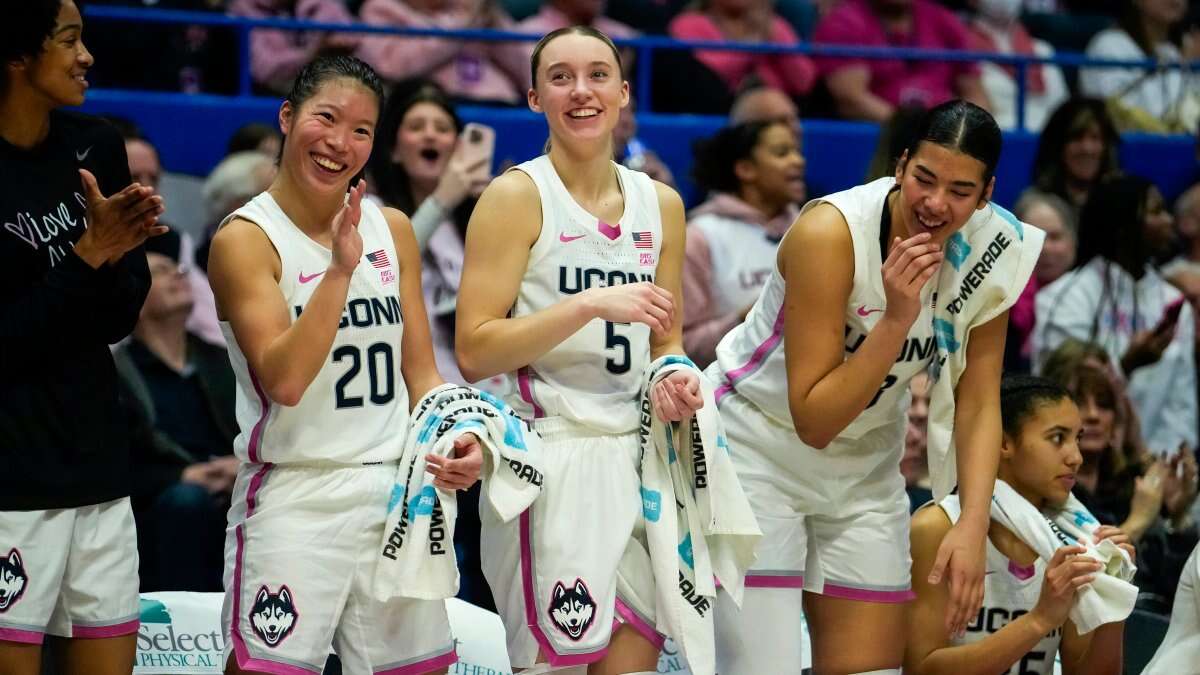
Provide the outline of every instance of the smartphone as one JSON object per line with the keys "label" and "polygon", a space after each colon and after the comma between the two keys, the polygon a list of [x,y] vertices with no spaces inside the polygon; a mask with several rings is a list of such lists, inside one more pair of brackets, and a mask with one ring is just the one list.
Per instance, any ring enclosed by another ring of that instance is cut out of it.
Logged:
{"label": "smartphone", "polygon": [[455,151],[464,165],[470,166],[481,164],[472,174],[482,180],[488,180],[491,176],[492,165],[495,146],[495,131],[492,127],[474,122],[470,122],[465,125],[461,133],[458,145]]}
{"label": "smartphone", "polygon": [[1173,329],[1178,321],[1186,298],[1180,298],[1170,304],[1165,308],[1161,317],[1155,327],[1154,332],[1161,335]]}

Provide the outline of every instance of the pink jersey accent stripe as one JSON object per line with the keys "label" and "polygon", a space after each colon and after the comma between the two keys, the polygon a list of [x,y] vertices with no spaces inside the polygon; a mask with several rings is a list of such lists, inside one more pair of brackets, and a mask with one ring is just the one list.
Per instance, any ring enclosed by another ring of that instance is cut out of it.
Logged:
{"label": "pink jersey accent stripe", "polygon": [[520,515],[520,562],[526,621],[527,625],[551,666],[565,666],[584,665],[600,660],[607,652],[607,646],[593,652],[563,655],[557,653],[548,637],[542,630],[538,620],[536,596],[534,591],[531,531],[531,506]]}
{"label": "pink jersey accent stripe", "polygon": [[1020,565],[1015,562],[1010,560],[1008,563],[1008,570],[1013,576],[1022,581],[1030,579],[1036,572],[1036,564],[1025,566]]}
{"label": "pink jersey accent stripe", "polygon": [[545,417],[544,411],[535,400],[533,394],[532,370],[528,365],[519,369],[517,373],[518,385],[521,398],[532,407],[535,419],[539,419]]}
{"label": "pink jersey accent stripe", "polygon": [[251,462],[257,463],[261,461],[260,452],[260,447],[263,431],[270,409],[270,402],[257,377],[251,369],[247,366],[251,381],[259,398],[261,407],[260,417],[252,429],[248,447],[248,455]]}
{"label": "pink jersey accent stripe", "polygon": [[28,644],[34,644],[41,645],[44,641],[44,632],[23,630],[11,628],[0,628],[0,641]]}
{"label": "pink jersey accent stripe", "polygon": [[916,596],[912,589],[891,591],[886,591],[848,587],[829,584],[825,584],[822,594],[831,597],[867,602],[886,604],[898,604],[914,600]]}
{"label": "pink jersey accent stripe", "polygon": [[745,578],[745,588],[793,588],[802,589],[804,585],[804,579],[803,575],[756,575],[748,573]]}
{"label": "pink jersey accent stripe", "polygon": [[665,643],[665,637],[661,634],[633,609],[617,596],[615,603],[615,611],[625,622],[633,628],[652,644],[661,651]]}
{"label": "pink jersey accent stripe", "polygon": [[132,620],[105,626],[72,626],[72,637],[76,638],[91,639],[98,639],[122,636],[137,632],[140,624],[140,619],[134,619]]}
{"label": "pink jersey accent stripe", "polygon": [[449,652],[421,661],[382,671],[375,671],[375,675],[421,675],[446,668],[457,663],[458,657],[455,649],[451,648]]}
{"label": "pink jersey accent stripe", "polygon": [[784,317],[784,308],[782,304],[773,326],[772,333],[753,352],[749,360],[742,366],[724,374],[725,382],[716,390],[715,395],[717,402],[731,391],[738,381],[754,373],[764,364],[766,359],[778,346],[783,339]]}

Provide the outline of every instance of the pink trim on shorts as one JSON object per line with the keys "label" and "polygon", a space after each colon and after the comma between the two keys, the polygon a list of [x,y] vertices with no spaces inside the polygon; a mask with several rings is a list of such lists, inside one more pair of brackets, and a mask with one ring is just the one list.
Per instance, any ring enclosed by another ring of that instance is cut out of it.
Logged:
{"label": "pink trim on shorts", "polygon": [[137,633],[140,622],[139,618],[123,622],[116,624],[104,626],[72,626],[72,637],[76,638],[91,639],[98,639],[116,637]]}
{"label": "pink trim on shorts", "polygon": [[261,410],[259,419],[252,429],[248,446],[248,455],[251,462],[257,463],[261,461],[259,450],[263,431],[270,409],[270,402],[257,377],[252,370],[248,368],[249,376],[260,401]]}
{"label": "pink trim on shorts", "polygon": [[446,668],[457,663],[458,659],[456,649],[452,648],[449,652],[421,661],[382,671],[374,671],[374,675],[422,675],[442,668]]}
{"label": "pink trim on shorts", "polygon": [[752,374],[760,368],[782,340],[784,324],[784,309],[782,304],[771,333],[766,340],[756,348],[747,362],[742,366],[724,374],[725,383],[716,389],[714,396],[717,403],[726,395],[734,390],[734,385],[740,380]]}
{"label": "pink trim on shorts", "polygon": [[44,633],[37,631],[30,631],[11,628],[0,628],[0,641],[28,644],[43,644],[44,640]]}
{"label": "pink trim on shorts", "polygon": [[629,606],[618,597],[615,600],[615,611],[626,623],[632,627],[659,650],[663,649],[665,642],[665,637],[661,634],[652,626],[648,623]]}
{"label": "pink trim on shorts", "polygon": [[534,398],[532,390],[532,381],[531,376],[532,370],[529,366],[525,366],[518,369],[517,374],[518,386],[521,398],[532,407],[535,419],[546,417],[544,411]]}
{"label": "pink trim on shorts", "polygon": [[899,591],[883,591],[825,584],[821,595],[843,599],[884,604],[899,604],[913,600],[917,595],[910,589]]}
{"label": "pink trim on shorts", "polygon": [[607,646],[601,648],[597,651],[577,654],[561,655],[555,651],[549,638],[541,629],[537,615],[537,607],[533,584],[532,546],[530,518],[531,506],[520,514],[519,528],[520,536],[520,561],[526,623],[533,636],[540,646],[550,666],[564,666],[585,665],[602,659],[607,652]]}
{"label": "pink trim on shorts", "polygon": [[793,588],[802,589],[804,585],[804,579],[803,575],[760,575],[746,574],[744,584],[746,588]]}

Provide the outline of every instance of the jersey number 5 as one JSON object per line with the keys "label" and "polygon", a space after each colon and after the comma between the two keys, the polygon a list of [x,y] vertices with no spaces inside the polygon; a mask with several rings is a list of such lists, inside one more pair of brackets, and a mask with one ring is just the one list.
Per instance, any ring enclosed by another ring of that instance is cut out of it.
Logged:
{"label": "jersey number 5", "polygon": [[[395,391],[393,350],[389,343],[379,342],[370,346],[365,350],[370,389],[369,396],[371,403],[378,405],[383,405],[393,400]],[[363,407],[364,397],[348,395],[346,390],[352,383],[362,368],[362,360],[363,350],[356,346],[344,345],[333,351],[332,358],[334,362],[349,361],[349,367],[335,384],[335,400],[337,409]]]}
{"label": "jersey number 5", "polygon": [[606,331],[605,350],[617,350],[619,359],[609,357],[606,361],[606,369],[611,373],[616,375],[627,373],[631,366],[631,345],[627,337],[617,334],[613,322],[605,321]]}

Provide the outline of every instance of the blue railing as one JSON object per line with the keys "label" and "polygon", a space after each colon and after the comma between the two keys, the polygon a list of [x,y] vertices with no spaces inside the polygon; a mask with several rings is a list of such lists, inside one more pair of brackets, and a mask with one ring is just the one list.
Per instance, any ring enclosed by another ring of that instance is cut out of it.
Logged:
{"label": "blue railing", "polygon": [[[659,36],[644,36],[635,38],[614,40],[619,46],[636,50],[639,109],[648,112],[653,110],[652,67],[655,50],[714,49],[759,53],[788,53],[822,57],[858,58],[872,60],[933,60],[957,62],[988,62],[1013,66],[1016,71],[1016,103],[1017,129],[1025,130],[1026,72],[1031,65],[1046,64],[1073,67],[1119,67],[1147,69],[1177,69],[1185,66],[1179,63],[1160,63],[1154,60],[1126,60],[1094,59],[1078,53],[1058,53],[1052,56],[1030,56],[984,52],[902,48],[854,47],[808,43],[789,45],[738,42],[688,41]],[[250,34],[253,29],[272,29],[394,35],[408,37],[428,37],[487,42],[518,41],[531,42],[540,39],[539,35],[519,32],[478,29],[443,30],[439,29],[405,28],[358,23],[351,24],[329,23],[279,18],[249,18],[202,12],[98,6],[89,6],[84,10],[88,20],[219,26],[232,29],[238,37],[239,67],[239,96],[250,96],[253,90],[250,72]],[[1200,60],[1189,66],[1200,70]]]}

